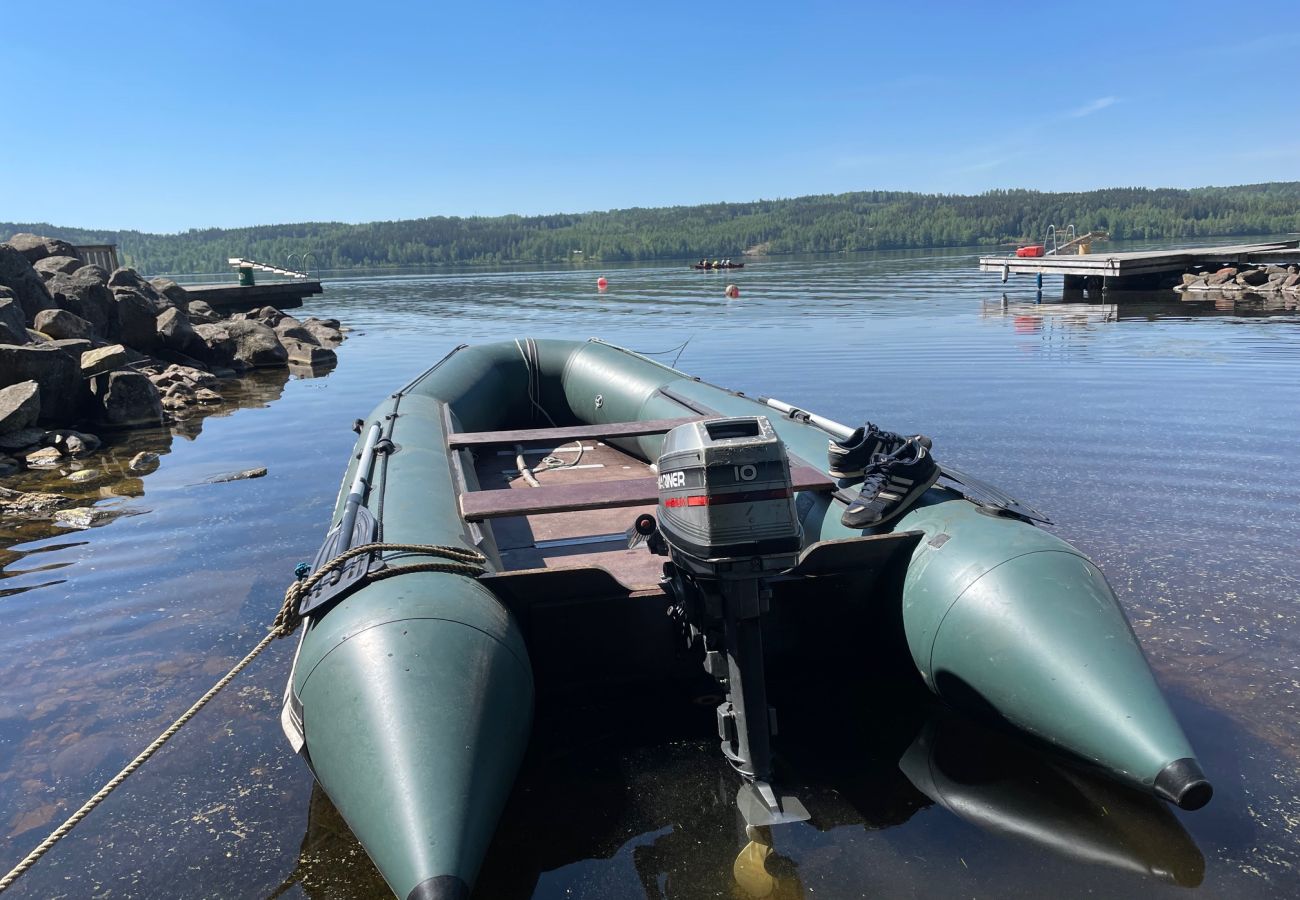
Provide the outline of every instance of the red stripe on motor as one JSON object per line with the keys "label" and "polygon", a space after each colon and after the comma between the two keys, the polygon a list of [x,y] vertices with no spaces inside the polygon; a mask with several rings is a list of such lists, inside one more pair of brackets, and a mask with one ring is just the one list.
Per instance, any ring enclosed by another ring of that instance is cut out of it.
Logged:
{"label": "red stripe on motor", "polygon": [[709,506],[786,499],[792,497],[792,490],[786,487],[762,491],[756,491],[715,495],[693,495],[685,497],[671,497],[663,499],[663,506],[671,508]]}

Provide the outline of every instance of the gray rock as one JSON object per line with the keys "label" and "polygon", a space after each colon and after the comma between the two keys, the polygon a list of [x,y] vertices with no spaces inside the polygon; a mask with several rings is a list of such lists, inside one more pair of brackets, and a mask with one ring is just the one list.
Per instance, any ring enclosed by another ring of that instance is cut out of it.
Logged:
{"label": "gray rock", "polygon": [[117,328],[106,336],[111,339],[148,353],[160,345],[160,339],[157,330],[157,311],[153,303],[135,290],[119,289],[112,294],[115,302]]}
{"label": "gray rock", "polygon": [[82,412],[86,399],[79,361],[59,348],[47,346],[28,346],[0,345],[0,388],[30,380],[40,384],[41,418],[56,421],[75,421]]}
{"label": "gray rock", "polygon": [[21,307],[13,297],[12,291],[7,288],[0,287],[0,343],[24,344],[30,341],[27,333],[25,316]]}
{"label": "gray rock", "polygon": [[163,345],[168,348],[183,352],[198,339],[186,314],[176,307],[163,311],[156,319],[156,330]]}
{"label": "gray rock", "polygon": [[46,286],[58,306],[91,323],[97,334],[107,337],[117,328],[117,304],[112,293],[102,281],[103,270],[95,266],[84,266],[69,274],[57,273],[48,281]]}
{"label": "gray rock", "polygon": [[166,377],[184,381],[194,388],[212,388],[220,385],[220,379],[211,373],[194,367],[179,365],[172,365],[163,373]]}
{"label": "gray rock", "polygon": [[99,406],[98,417],[103,424],[118,427],[161,425],[163,414],[160,394],[151,381],[142,373],[132,370],[116,370],[96,376],[92,381],[93,392]]}
{"label": "gray rock", "polygon": [[1295,274],[1293,273],[1288,275],[1282,283],[1283,288],[1291,288],[1300,285],[1300,274]]}
{"label": "gray rock", "polygon": [[290,318],[286,317],[274,329],[283,342],[294,340],[304,343],[316,345],[320,343],[316,336],[300,322],[294,319],[290,325]]}
{"label": "gray rock", "polygon": [[26,381],[0,389],[0,434],[7,434],[28,429],[38,421],[40,413],[40,403],[39,384],[34,381]]}
{"label": "gray rock", "polygon": [[78,255],[73,245],[61,239],[43,237],[28,233],[20,233],[12,236],[5,242],[20,252],[32,263],[53,256],[65,256],[77,258]]}
{"label": "gray rock", "polygon": [[42,346],[59,349],[68,354],[79,364],[82,354],[92,349],[95,343],[88,339],[59,339],[50,341]]}
{"label": "gray rock", "polygon": [[80,364],[82,377],[87,378],[118,368],[127,364],[127,357],[126,348],[119,343],[83,352],[80,358]]}
{"label": "gray rock", "polygon": [[188,311],[189,299],[186,290],[174,280],[163,277],[156,277],[149,280],[149,284],[165,297],[177,308],[183,311]]}
{"label": "gray rock", "polygon": [[109,273],[104,269],[97,265],[87,263],[73,273],[85,278],[95,278],[101,284],[107,287]]}
{"label": "gray rock", "polygon": [[202,324],[193,327],[202,344],[195,343],[192,348],[202,361],[211,365],[247,368],[284,366],[287,362],[288,354],[273,330],[259,323],[247,320],[233,320],[214,324]]}
{"label": "gray rock", "polygon": [[17,491],[0,486],[0,507],[4,512],[38,516],[42,515],[47,516],[56,510],[70,506],[76,503],[74,499],[51,493]]}
{"label": "gray rock", "polygon": [[236,342],[228,330],[228,322],[206,323],[192,326],[198,341],[191,346],[191,354],[207,365],[227,367],[233,365]]}
{"label": "gray rock", "polygon": [[1238,274],[1235,279],[1238,284],[1256,286],[1265,283],[1268,279],[1267,273],[1260,269],[1249,269]]}
{"label": "gray rock", "polygon": [[194,398],[198,403],[207,404],[218,404],[223,401],[223,397],[213,390],[206,388],[197,388],[194,393]]}
{"label": "gray rock", "polygon": [[220,316],[216,312],[209,304],[201,300],[194,300],[189,302],[188,307],[188,313],[192,323],[214,323],[220,320]]}
{"label": "gray rock", "polygon": [[83,260],[70,256],[51,256],[40,260],[33,264],[33,268],[44,277],[59,273],[69,274],[84,266]]}
{"label": "gray rock", "polygon": [[307,329],[321,346],[330,346],[339,344],[343,341],[343,336],[337,324],[337,320],[319,320],[312,317],[302,322],[303,327]]}
{"label": "gray rock", "polygon": [[53,468],[60,464],[64,455],[54,447],[44,447],[29,452],[24,455],[26,466],[33,468]]}
{"label": "gray rock", "polygon": [[97,333],[92,323],[66,310],[59,309],[40,311],[36,316],[33,324],[35,329],[57,340],[66,339],[90,339]]}
{"label": "gray rock", "polygon": [[40,275],[34,270],[26,257],[10,245],[0,243],[0,284],[10,288],[23,310],[26,323],[30,323],[41,310],[55,308],[56,305]]}
{"label": "gray rock", "polygon": [[80,469],[69,473],[65,476],[66,480],[78,484],[82,484],[98,480],[103,477],[103,472],[97,469],[89,468],[91,469]]}
{"label": "gray rock", "polygon": [[91,454],[98,450],[102,443],[97,435],[67,429],[61,429],[45,434],[44,441],[59,452],[63,457],[79,457]]}
{"label": "gray rock", "polygon": [[149,473],[159,468],[160,460],[159,454],[153,452],[143,451],[134,455],[127,465],[129,471],[137,473]]}
{"label": "gray rock", "polygon": [[83,529],[102,525],[121,517],[142,514],[143,510],[124,508],[85,507],[81,508],[58,510],[52,516],[53,521],[59,525],[71,528]]}
{"label": "gray rock", "polygon": [[158,291],[151,282],[145,279],[134,270],[129,268],[119,268],[108,276],[108,285],[115,295],[126,292],[138,295],[146,300],[152,308],[155,316],[166,309],[171,308],[175,305],[168,297]]}
{"label": "gray rock", "polygon": [[319,346],[313,343],[307,343],[287,338],[283,343],[288,353],[288,363],[308,366],[313,368],[335,364],[337,360],[337,356],[333,350]]}
{"label": "gray rock", "polygon": [[264,467],[258,467],[237,472],[215,476],[205,479],[205,483],[211,484],[259,478],[267,475],[267,469]]}
{"label": "gray rock", "polygon": [[23,450],[42,444],[46,432],[43,428],[29,428],[6,434],[0,434],[0,449],[11,451]]}

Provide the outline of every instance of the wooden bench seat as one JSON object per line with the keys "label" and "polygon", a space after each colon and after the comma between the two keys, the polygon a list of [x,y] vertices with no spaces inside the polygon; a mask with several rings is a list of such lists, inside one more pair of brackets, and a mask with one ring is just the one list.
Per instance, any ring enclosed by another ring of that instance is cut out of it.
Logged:
{"label": "wooden bench seat", "polygon": [[[532,488],[502,489],[461,493],[460,498],[462,516],[467,521],[474,522],[497,518],[596,509],[656,505],[658,498],[657,478],[652,477],[573,484],[558,484]],[[823,473],[807,465],[792,465],[793,490],[828,492],[835,491],[835,484]]]}
{"label": "wooden bench seat", "polygon": [[479,432],[452,432],[448,438],[448,447],[453,450],[466,448],[501,445],[552,443],[556,445],[579,440],[624,437],[633,437],[664,433],[677,426],[701,420],[704,416],[689,417],[591,425]]}

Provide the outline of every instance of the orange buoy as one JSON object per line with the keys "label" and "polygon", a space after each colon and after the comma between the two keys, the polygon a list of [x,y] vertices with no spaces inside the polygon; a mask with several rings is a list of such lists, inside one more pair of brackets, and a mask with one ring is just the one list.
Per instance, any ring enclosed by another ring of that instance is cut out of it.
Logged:
{"label": "orange buoy", "polygon": [[596,283],[599,290],[603,291],[608,287],[608,283],[607,279],[603,276],[598,278]]}
{"label": "orange buoy", "polygon": [[733,299],[738,298],[740,294],[738,287],[734,284],[728,284],[725,289],[725,294],[728,298]]}

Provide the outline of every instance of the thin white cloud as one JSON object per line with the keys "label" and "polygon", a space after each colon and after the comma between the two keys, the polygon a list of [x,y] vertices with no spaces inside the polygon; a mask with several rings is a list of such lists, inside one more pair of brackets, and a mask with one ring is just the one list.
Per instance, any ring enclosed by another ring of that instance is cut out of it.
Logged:
{"label": "thin white cloud", "polygon": [[1068,113],[1068,117],[1073,118],[1078,118],[1090,115],[1113,105],[1118,102],[1118,98],[1110,96],[1095,99],[1080,107]]}

